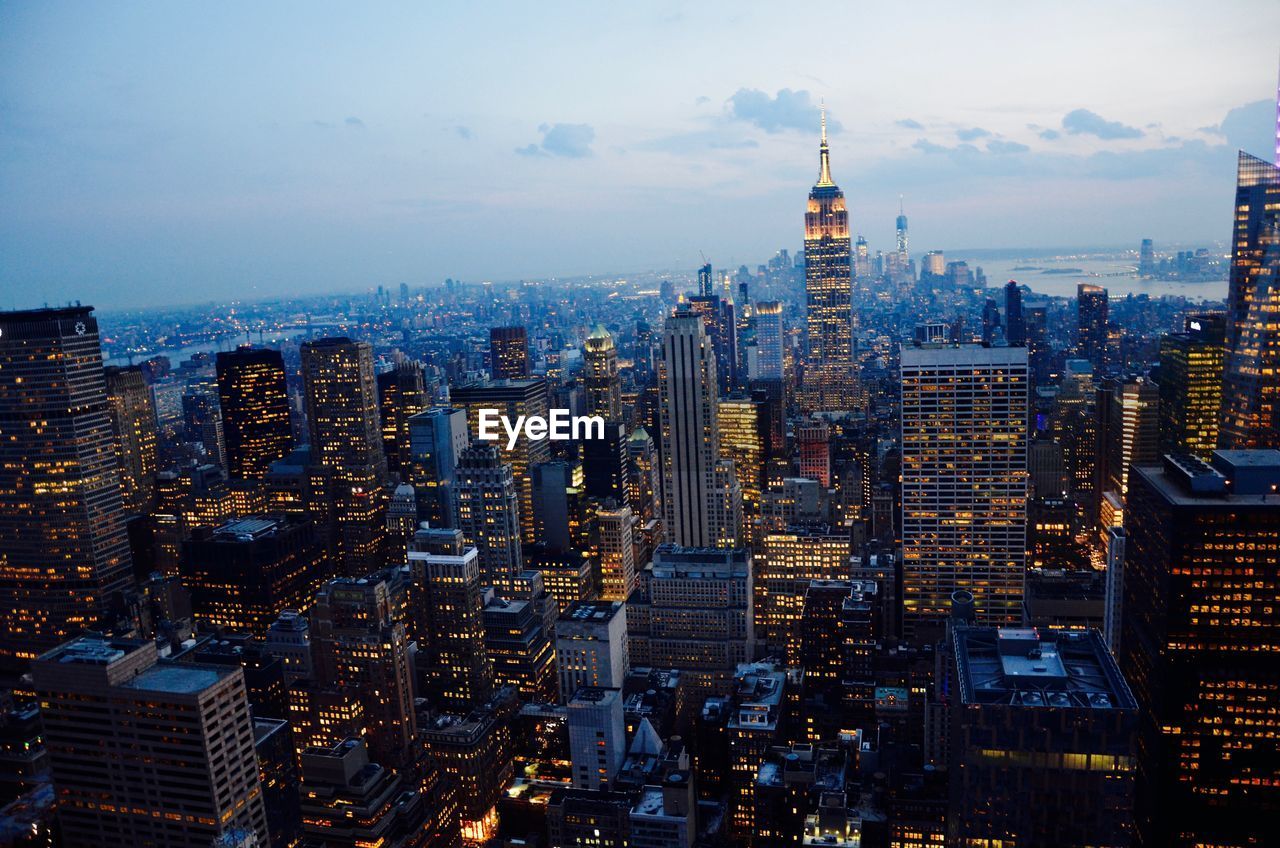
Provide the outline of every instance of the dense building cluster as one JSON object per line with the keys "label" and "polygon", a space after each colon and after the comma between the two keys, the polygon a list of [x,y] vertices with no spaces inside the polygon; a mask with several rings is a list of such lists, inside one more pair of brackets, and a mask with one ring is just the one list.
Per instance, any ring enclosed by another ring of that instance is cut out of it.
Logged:
{"label": "dense building cluster", "polygon": [[[934,251],[913,258],[902,208],[893,251],[870,253],[835,182],[824,124],[801,252],[735,271],[505,285],[467,283],[237,308],[247,344],[123,364],[120,333],[83,305],[0,313],[0,834],[3,844],[414,848],[820,846],[855,848],[1261,845],[1274,838],[1280,800],[1280,361],[1280,167],[1241,153],[1227,303],[1129,296],[1083,281],[1074,300],[1046,296],[1016,282],[989,290],[983,271]],[[1149,239],[1140,251],[1140,275],[1208,274],[1204,256],[1156,260]],[[534,425],[558,409],[599,423],[565,439],[539,438]],[[510,437],[480,438],[488,414],[529,424]]]}

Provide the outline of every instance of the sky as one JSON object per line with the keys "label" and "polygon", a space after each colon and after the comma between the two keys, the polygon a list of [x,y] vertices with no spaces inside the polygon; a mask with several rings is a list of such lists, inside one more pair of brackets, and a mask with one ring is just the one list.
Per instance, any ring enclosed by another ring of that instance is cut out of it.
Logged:
{"label": "sky", "polygon": [[1270,0],[1115,2],[589,3],[115,3],[0,0],[0,309],[79,299],[109,309],[438,283],[445,278],[511,280],[696,267],[703,252],[720,268],[761,262],[778,249],[800,247],[805,195],[816,177],[820,100],[828,106],[833,173],[848,199],[852,227],[876,248],[890,249],[900,195],[911,222],[912,249],[1047,247],[1225,242],[1229,234],[1236,148],[1272,157],[1280,44],[1280,4]]}

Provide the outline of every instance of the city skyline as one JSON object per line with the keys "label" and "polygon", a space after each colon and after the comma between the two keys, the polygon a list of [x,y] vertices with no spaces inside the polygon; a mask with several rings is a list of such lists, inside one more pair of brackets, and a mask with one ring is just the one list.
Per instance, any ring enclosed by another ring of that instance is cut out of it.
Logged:
{"label": "city skyline", "polygon": [[[8,7],[1,13],[0,135],[11,152],[0,163],[6,194],[0,238],[12,308],[80,298],[105,308],[366,289],[381,284],[437,284],[445,278],[510,280],[698,266],[702,250],[726,268],[759,260],[759,244],[797,245],[802,235],[789,213],[792,185],[811,179],[812,138],[825,97],[853,231],[888,252],[899,195],[904,195],[917,250],[1117,245],[1152,236],[1164,244],[1225,240],[1226,192],[1237,147],[1269,159],[1273,148],[1276,53],[1252,34],[1280,21],[1270,4],[1240,2],[1231,14],[1203,16],[1194,4],[1109,10],[1105,16],[1062,11],[997,9],[987,30],[940,8],[907,22],[885,8],[825,12],[830,30],[849,33],[849,49],[818,57],[807,49],[806,24],[764,14],[762,6],[578,13],[559,7],[539,16],[510,6],[488,23],[461,12],[396,9],[381,15],[300,17],[291,10],[155,8]],[[503,233],[497,244],[475,235],[496,223]],[[465,52],[468,36],[483,38],[488,50]],[[502,73],[511,61],[530,70],[513,78]]]}

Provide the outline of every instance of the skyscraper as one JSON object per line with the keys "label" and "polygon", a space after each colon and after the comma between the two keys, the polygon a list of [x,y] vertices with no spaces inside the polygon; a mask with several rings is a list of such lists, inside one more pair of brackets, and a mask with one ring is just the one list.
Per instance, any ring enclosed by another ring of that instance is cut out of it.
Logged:
{"label": "skyscraper", "polygon": [[1275,377],[1280,367],[1280,167],[1240,151],[1239,155],[1226,331],[1226,354],[1221,445],[1230,448],[1280,447],[1280,381]]}
{"label": "skyscraper", "polygon": [[[522,416],[547,416],[549,400],[546,379],[502,379],[454,387],[451,391],[451,402],[466,409],[470,433],[478,434],[480,409],[495,409],[514,423]],[[520,501],[521,538],[526,545],[537,541],[534,530],[532,466],[550,460],[550,442],[545,439],[534,440],[521,433],[514,448],[508,449],[505,438],[497,442],[504,461],[511,464]]]}
{"label": "skyscraper", "polygon": [[413,633],[420,645],[419,666],[428,694],[438,706],[450,712],[463,713],[484,702],[492,692],[492,666],[484,641],[483,598],[479,557],[475,547],[464,544],[460,530],[419,530],[410,546],[408,555],[411,578],[410,599]]}
{"label": "skyscraper", "polygon": [[[734,492],[738,490],[731,462],[721,462],[715,355],[699,315],[682,309],[667,319],[664,334],[660,380],[662,399],[661,409],[663,481],[663,500],[667,538],[677,544],[694,547],[712,547],[736,541],[740,516],[733,514]],[[740,490],[736,497],[740,512]]]}
{"label": "skyscraper", "polygon": [[997,624],[1020,622],[1025,554],[1027,451],[1028,368],[1026,348],[984,348],[973,344],[952,347],[904,348],[901,353],[902,405],[902,509],[904,630],[909,637],[917,624],[941,620],[947,613],[952,592],[966,588],[976,596],[979,622]]}
{"label": "skyscraper", "polygon": [[730,392],[737,384],[737,335],[733,304],[717,295],[688,298],[686,307],[702,317],[706,333],[710,341],[716,358],[718,382],[717,390],[721,395]]}
{"label": "skyscraper", "polygon": [[453,487],[457,462],[463,449],[470,443],[465,410],[447,407],[435,407],[410,417],[408,424],[410,438],[409,481],[414,487],[422,517],[436,527],[450,526],[454,520]]}
{"label": "skyscraper", "polygon": [[1140,707],[1136,813],[1141,846],[1247,845],[1264,843],[1280,811],[1280,677],[1273,650],[1280,632],[1280,526],[1280,451],[1216,451],[1208,464],[1190,457],[1165,457],[1162,465],[1133,469],[1126,511],[1122,604],[1120,610],[1120,662]]}
{"label": "skyscraper", "polygon": [[754,379],[781,379],[784,375],[785,332],[782,316],[782,304],[778,301],[758,301],[755,306],[756,343],[758,352],[758,361],[757,372],[750,376]]}
{"label": "skyscraper", "polygon": [[244,346],[234,351],[218,352],[216,359],[218,390],[222,417],[228,476],[241,479],[263,479],[273,463],[288,454],[294,443],[289,414],[289,403],[283,359],[280,351]]}
{"label": "skyscraper", "polygon": [[490,369],[491,377],[496,380],[516,380],[529,378],[530,372],[527,331],[524,326],[507,326],[490,328]]}
{"label": "skyscraper", "polygon": [[0,452],[0,665],[15,669],[83,629],[96,626],[115,595],[130,585],[131,559],[124,523],[117,460],[99,341],[98,323],[88,306],[0,313]]}
{"label": "skyscraper", "polygon": [[1138,270],[1139,277],[1150,277],[1154,275],[1155,269],[1153,242],[1151,238],[1145,238],[1141,240]]}
{"label": "skyscraper", "polygon": [[136,367],[122,368],[108,366],[106,370],[107,397],[110,404],[123,503],[126,512],[136,513],[148,510],[154,495],[157,466],[157,421],[153,399],[140,369]]}
{"label": "skyscraper", "polygon": [[1109,312],[1108,293],[1106,289],[1096,285],[1081,283],[1077,285],[1077,320],[1076,343],[1077,356],[1088,359],[1093,363],[1096,372],[1101,372],[1106,362],[1108,316]]}
{"label": "skyscraper", "polygon": [[1020,347],[1027,345],[1027,332],[1022,305],[1022,294],[1020,285],[1015,280],[1010,280],[1005,286],[1005,337],[1009,346]]}
{"label": "skyscraper", "polygon": [[556,662],[559,678],[559,689],[562,700],[568,701],[581,686],[620,688],[630,665],[626,606],[620,601],[583,601],[574,604],[561,615],[556,624]]}
{"label": "skyscraper", "polygon": [[805,395],[809,409],[849,409],[853,404],[852,301],[851,245],[847,211],[843,193],[833,181],[830,168],[824,111],[820,149],[820,171],[817,182],[810,192],[805,220],[805,267],[809,355],[805,375]]}
{"label": "skyscraper", "polygon": [[766,402],[739,396],[721,399],[718,406],[718,426],[721,433],[721,453],[727,458],[732,460],[744,507],[751,516],[759,513],[764,485],[764,463],[769,448],[768,413]]}
{"label": "skyscraper", "polygon": [[597,514],[601,578],[600,599],[608,601],[626,601],[636,586],[636,573],[633,536],[634,532],[634,518],[630,507],[623,506],[615,509],[598,509]]}
{"label": "skyscraper", "polygon": [[1216,446],[1221,423],[1224,358],[1225,327],[1222,315],[1205,314],[1186,319],[1184,332],[1165,335],[1160,338],[1159,398],[1160,420],[1160,450],[1164,452],[1186,451],[1207,460]]}
{"label": "skyscraper", "polygon": [[309,434],[313,463],[333,469],[335,532],[342,574],[355,577],[374,571],[381,565],[385,501],[383,487],[388,476],[379,417],[379,404],[370,343],[339,337],[304,342],[301,355]]}
{"label": "skyscraper", "polygon": [[518,498],[510,465],[502,461],[497,446],[491,443],[478,442],[461,451],[457,466],[454,498],[456,511],[454,526],[461,530],[466,544],[473,546],[479,551],[480,577],[483,585],[505,587],[522,569]]}
{"label": "skyscraper", "polygon": [[377,376],[384,455],[387,461],[388,471],[399,474],[401,479],[407,479],[406,471],[411,451],[410,447],[409,418],[425,409],[427,402],[422,364],[412,361],[404,361],[391,370]]}
{"label": "skyscraper", "polygon": [[55,649],[32,663],[33,682],[42,704],[41,717],[60,802],[58,814],[61,837],[68,845],[93,845],[109,838],[123,844],[205,848],[232,831],[247,831],[265,845],[268,834],[243,671],[237,666],[209,665],[158,659],[155,643],[84,636]]}
{"label": "skyscraper", "polygon": [[339,578],[328,582],[317,596],[309,621],[315,677],[325,686],[344,687],[361,702],[367,726],[367,742],[373,759],[385,766],[401,768],[412,762],[416,724],[408,637],[406,631],[407,581],[398,567],[357,578]]}
{"label": "skyscraper", "polygon": [[614,780],[626,752],[622,693],[618,688],[581,687],[568,700],[568,727],[574,787],[581,789],[607,790],[614,785]]}
{"label": "skyscraper", "polygon": [[616,349],[613,337],[603,325],[598,324],[583,344],[585,372],[584,376],[587,414],[599,416],[610,422],[617,422],[622,420],[621,389]]}

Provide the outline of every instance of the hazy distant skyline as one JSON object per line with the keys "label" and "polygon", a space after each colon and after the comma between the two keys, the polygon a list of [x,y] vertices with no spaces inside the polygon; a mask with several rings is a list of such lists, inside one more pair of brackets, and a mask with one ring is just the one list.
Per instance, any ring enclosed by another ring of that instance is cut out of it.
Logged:
{"label": "hazy distant skyline", "polygon": [[1229,234],[1236,148],[1273,156],[1280,3],[1256,3],[905,4],[784,6],[745,3],[408,5],[6,3],[0,13],[0,308],[79,298],[107,308],[437,283],[446,277],[499,280],[697,266],[702,251],[720,268],[760,262],[779,247],[799,248],[805,196],[817,173],[817,101],[830,109],[833,175],[848,197],[852,227],[879,249],[890,249],[899,193],[911,218],[912,250],[1120,244],[1225,241]]}

